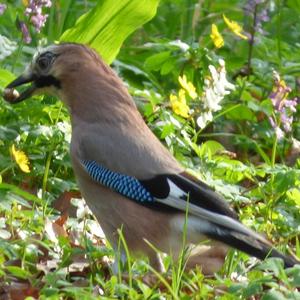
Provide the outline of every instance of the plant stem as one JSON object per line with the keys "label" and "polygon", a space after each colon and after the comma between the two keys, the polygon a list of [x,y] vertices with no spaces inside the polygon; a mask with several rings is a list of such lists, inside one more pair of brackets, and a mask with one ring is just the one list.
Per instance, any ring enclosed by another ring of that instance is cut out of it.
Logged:
{"label": "plant stem", "polygon": [[[47,157],[45,166],[45,170],[42,183],[42,199],[45,195],[47,184],[50,167],[52,156],[56,145],[55,144],[54,140],[53,138],[50,146],[50,150]],[[57,117],[54,123],[54,125],[56,125],[59,119],[61,112],[63,104],[61,104],[59,110]]]}
{"label": "plant stem", "polygon": [[21,41],[19,44],[17,51],[17,55],[12,67],[12,73],[14,73],[17,63],[19,60],[20,55],[22,51],[23,46],[23,42]]}
{"label": "plant stem", "polygon": [[126,255],[127,263],[128,273],[129,285],[130,289],[132,289],[133,283],[132,278],[133,280],[132,269],[131,259],[128,247],[124,236],[122,230],[118,229],[119,238],[120,238],[122,244]]}
{"label": "plant stem", "polygon": [[1,171],[0,170],[0,175],[1,177],[4,173],[13,168],[14,164],[11,164],[5,168]]}
{"label": "plant stem", "polygon": [[277,33],[276,31],[277,48],[278,60],[279,70],[281,70],[281,62],[282,58],[281,47],[281,35],[282,21],[281,4],[281,0],[277,0],[276,2],[277,10]]}
{"label": "plant stem", "polygon": [[[275,202],[274,197],[273,183],[274,181],[274,175],[272,172],[270,180],[271,188],[271,194],[268,202],[267,203],[267,208],[268,206],[267,213],[269,219],[269,221],[272,225],[272,216],[273,206]],[[276,156],[278,140],[278,139],[275,133],[275,136],[272,149],[271,160],[271,167],[274,168],[276,160]]]}
{"label": "plant stem", "polygon": [[46,190],[46,189],[48,178],[50,168],[51,160],[54,148],[53,145],[55,143],[52,143],[50,152],[49,152],[47,157],[45,166],[45,170],[42,183],[42,198],[44,198]]}
{"label": "plant stem", "polygon": [[271,162],[271,166],[273,167],[275,166],[276,158],[276,153],[277,149],[278,139],[275,133],[274,143],[273,144],[272,151]]}
{"label": "plant stem", "polygon": [[251,37],[249,43],[248,61],[247,66],[247,75],[249,78],[251,66],[252,55],[253,53],[254,40],[256,31],[257,15],[257,5],[258,7],[257,3],[254,8],[253,21],[252,27],[251,30]]}

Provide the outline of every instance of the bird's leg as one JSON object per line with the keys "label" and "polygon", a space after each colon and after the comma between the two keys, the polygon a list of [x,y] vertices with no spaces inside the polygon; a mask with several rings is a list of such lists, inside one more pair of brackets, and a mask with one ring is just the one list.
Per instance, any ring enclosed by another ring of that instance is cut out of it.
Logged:
{"label": "bird's leg", "polygon": [[228,247],[221,243],[215,242],[209,245],[200,245],[195,247],[192,252],[187,262],[187,267],[186,265],[187,270],[192,269],[198,266],[202,269],[202,273],[205,275],[212,275],[216,272],[220,270],[224,263],[225,258],[228,251]]}

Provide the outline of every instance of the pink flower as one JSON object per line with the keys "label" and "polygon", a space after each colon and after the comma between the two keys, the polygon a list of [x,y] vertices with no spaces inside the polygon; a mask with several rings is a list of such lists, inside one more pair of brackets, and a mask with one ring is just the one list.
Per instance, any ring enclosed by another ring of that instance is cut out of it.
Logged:
{"label": "pink flower", "polygon": [[31,43],[32,39],[30,35],[29,31],[26,24],[22,21],[18,21],[18,24],[20,29],[22,33],[23,39],[23,41],[27,44]]}
{"label": "pink flower", "polygon": [[291,91],[291,88],[287,86],[285,82],[280,77],[278,73],[274,71],[274,77],[275,85],[272,92],[269,97],[271,100],[274,108],[275,118],[269,118],[270,123],[273,128],[278,139],[282,139],[284,135],[283,131],[287,133],[292,131],[293,113],[296,112],[296,107],[298,103],[297,97],[292,100],[287,99],[288,95]]}
{"label": "pink flower", "polygon": [[34,26],[35,27],[37,32],[40,32],[41,28],[45,25],[48,15],[36,14],[37,15],[33,15],[30,20],[31,20],[31,22]]}
{"label": "pink flower", "polygon": [[45,16],[42,12],[43,7],[51,7],[52,3],[50,0],[29,0],[28,6],[27,7],[25,11],[25,15],[30,17],[30,20],[37,32],[40,32],[41,28],[45,25],[48,15],[46,13]]}
{"label": "pink flower", "polygon": [[6,9],[7,8],[6,4],[0,3],[0,15],[2,15]]}

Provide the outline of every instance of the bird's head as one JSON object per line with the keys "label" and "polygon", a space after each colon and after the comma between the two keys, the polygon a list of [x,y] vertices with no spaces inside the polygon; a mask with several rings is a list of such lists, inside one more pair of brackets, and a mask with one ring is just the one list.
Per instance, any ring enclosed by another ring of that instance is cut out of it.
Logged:
{"label": "bird's head", "polygon": [[[35,94],[39,94],[44,93],[52,95],[57,95],[63,100],[66,98],[64,94],[69,89],[73,89],[80,84],[81,90],[88,82],[90,86],[92,77],[101,77],[101,73],[108,73],[109,67],[103,62],[95,51],[88,47],[81,44],[69,43],[52,45],[35,54],[31,62],[22,74],[9,84],[4,91],[3,98],[11,103],[18,103],[26,99]],[[25,84],[30,84],[20,93],[14,89]]]}
{"label": "bird's head", "polygon": [[[94,119],[113,122],[118,122],[119,119],[135,119],[131,116],[136,113],[136,107],[134,102],[122,81],[115,73],[100,57],[96,51],[82,44],[70,43],[62,43],[64,44],[52,45],[35,54],[31,62],[22,74],[9,84],[7,86],[4,91],[3,98],[10,103],[18,103],[30,97],[35,94],[47,94],[58,96],[67,106],[70,110],[72,117],[86,118],[90,120]],[[16,89],[20,89],[20,94]]]}

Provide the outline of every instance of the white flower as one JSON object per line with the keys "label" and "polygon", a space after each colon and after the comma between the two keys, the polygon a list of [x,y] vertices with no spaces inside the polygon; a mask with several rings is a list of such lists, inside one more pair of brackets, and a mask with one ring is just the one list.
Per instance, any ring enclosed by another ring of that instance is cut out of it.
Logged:
{"label": "white flower", "polygon": [[202,129],[210,122],[214,119],[212,113],[218,111],[222,108],[220,103],[226,95],[230,94],[230,91],[235,89],[235,86],[227,80],[226,76],[225,61],[221,59],[219,61],[220,68],[217,70],[213,65],[209,65],[209,70],[212,78],[206,78],[204,82],[205,86],[204,91],[202,98],[204,108],[206,111],[202,115],[198,117],[197,122],[198,126]]}
{"label": "white flower", "polygon": [[215,67],[216,66],[210,65],[209,64],[209,68],[213,81],[214,84],[218,83],[219,79],[219,75]]}
{"label": "white flower", "polygon": [[8,231],[4,229],[0,229],[0,238],[5,240],[9,240],[11,237],[11,233]]}
{"label": "white flower", "polygon": [[[231,90],[235,90],[235,86],[227,80],[226,76],[225,61],[223,59],[219,59],[219,63],[221,67],[220,73],[220,77],[219,79],[225,90],[227,89]],[[231,91],[226,91],[226,94],[229,94],[230,92]]]}
{"label": "white flower", "polygon": [[221,107],[219,104],[223,97],[220,96],[216,93],[215,92],[213,87],[209,87],[204,91],[205,99],[205,107],[211,111],[217,111],[221,109]]}
{"label": "white flower", "polygon": [[213,120],[213,116],[211,112],[212,111],[207,111],[209,112],[204,112],[202,115],[197,118],[197,122],[198,126],[202,129],[206,127],[207,124]]}
{"label": "white flower", "polygon": [[213,80],[212,84],[213,84],[216,95],[217,94],[223,98],[226,95],[230,93],[231,92],[226,90],[234,90],[235,88],[235,86],[229,82],[228,81],[226,78],[226,73],[225,64],[224,60],[220,59],[219,61],[220,67],[221,67],[219,73],[213,65],[209,65],[209,69]]}
{"label": "white flower", "polygon": [[76,215],[78,219],[82,219],[86,217],[87,215],[91,215],[92,214],[90,210],[86,204],[84,199],[72,198],[71,200],[72,206],[73,204],[76,208],[77,207]]}
{"label": "white flower", "polygon": [[4,59],[6,57],[10,55],[15,51],[17,47],[17,43],[8,39],[8,38],[2,35],[0,35],[0,61]]}
{"label": "white flower", "polygon": [[277,125],[275,129],[275,133],[276,135],[278,140],[281,140],[284,136],[284,134],[282,130]]}
{"label": "white flower", "polygon": [[213,111],[217,111],[221,109],[219,103],[223,100],[224,96],[230,94],[230,91],[235,89],[235,86],[229,82],[226,77],[225,60],[219,59],[220,68],[219,71],[212,65],[209,65],[209,69],[211,74],[212,79],[205,79],[204,101],[205,107]]}
{"label": "white flower", "polygon": [[64,133],[65,140],[69,143],[70,143],[71,139],[71,126],[69,122],[64,122],[65,121],[61,122],[58,122],[56,125],[60,131]]}
{"label": "white flower", "polygon": [[188,51],[190,47],[189,45],[185,43],[178,39],[170,42],[169,41],[169,45],[173,46],[177,46],[179,48],[184,52]]}

